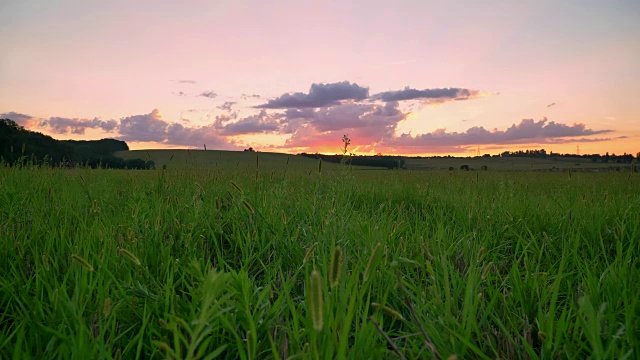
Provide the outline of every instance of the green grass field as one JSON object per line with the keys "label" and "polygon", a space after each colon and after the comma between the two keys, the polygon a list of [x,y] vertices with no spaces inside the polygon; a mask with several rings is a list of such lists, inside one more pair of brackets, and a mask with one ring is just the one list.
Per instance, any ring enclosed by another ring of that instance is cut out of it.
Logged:
{"label": "green grass field", "polygon": [[[153,160],[158,169],[165,165],[173,169],[202,169],[231,168],[256,170],[256,156],[262,167],[278,170],[287,167],[294,169],[307,169],[307,171],[317,168],[316,160],[304,157],[280,153],[254,152],[242,152],[211,150],[134,150],[117,152],[116,155],[125,159],[136,159]],[[467,165],[473,169],[481,169],[484,165],[490,170],[510,171],[549,170],[598,170],[607,171],[613,168],[619,168],[623,171],[630,171],[631,164],[593,163],[587,159],[564,157],[542,159],[538,158],[516,157],[489,157],[459,158],[454,157],[450,158],[421,158],[417,159],[407,158],[403,167],[410,170],[446,170],[452,167],[457,170],[463,165]],[[353,167],[358,170],[365,169],[380,169],[382,168]],[[330,163],[324,163],[330,169],[337,165]]]}
{"label": "green grass field", "polygon": [[476,169],[481,169],[484,165],[490,170],[514,170],[519,171],[564,169],[583,170],[587,170],[591,171],[598,170],[606,171],[612,168],[618,168],[630,171],[632,165],[628,164],[602,163],[596,163],[592,162],[587,159],[576,158],[549,158],[545,159],[529,157],[487,157],[459,158],[451,157],[453,158],[435,158],[407,159],[405,165],[406,168],[414,170],[442,170],[451,167],[458,169],[463,165],[467,165],[471,168]]}
{"label": "green grass field", "polygon": [[599,173],[400,171],[352,171],[310,159],[260,156],[258,163],[219,155],[221,160],[197,159],[197,152],[161,161],[162,152],[152,152],[159,170],[147,171],[17,168],[0,168],[0,358],[211,359],[365,359],[481,359],[554,358],[632,359],[640,357],[640,175],[626,172]]}
{"label": "green grass field", "polygon": [[[317,171],[318,165],[317,160],[300,156],[291,155],[280,153],[256,152],[246,152],[211,150],[134,150],[117,152],[116,156],[126,159],[133,159],[137,158],[154,161],[157,168],[160,169],[164,166],[170,169],[191,170],[214,170],[218,169],[231,170],[254,170],[261,167],[265,171],[283,171],[287,169],[296,170]],[[339,165],[325,162],[323,166],[328,169],[334,169]]]}

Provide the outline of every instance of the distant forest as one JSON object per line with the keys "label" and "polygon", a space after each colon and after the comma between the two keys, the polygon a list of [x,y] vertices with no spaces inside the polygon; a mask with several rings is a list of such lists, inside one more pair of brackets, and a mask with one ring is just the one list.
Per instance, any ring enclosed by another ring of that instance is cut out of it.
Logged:
{"label": "distant forest", "polygon": [[[551,152],[547,153],[543,148],[539,150],[530,150],[508,151],[495,155],[485,154],[480,157],[515,157],[538,158],[544,159],[557,158],[581,158],[596,163],[606,163],[629,164],[633,163],[636,160],[640,159],[640,152],[637,153],[635,157],[633,155],[625,153],[621,155],[617,155],[614,153],[610,154],[607,151],[604,155],[598,154],[585,154],[581,155],[577,154],[563,154]],[[419,156],[411,157],[412,158],[425,158]],[[440,158],[453,157],[451,156],[441,156]],[[430,158],[439,158],[438,156]]]}
{"label": "distant forest", "polygon": [[390,169],[403,168],[405,163],[404,157],[400,156],[381,156],[383,155],[371,156],[361,155],[355,156],[331,155],[302,153],[298,155],[311,158],[320,159],[324,161],[335,163],[340,163],[344,162],[347,164],[357,166],[361,166],[382,167]]}
{"label": "distant forest", "polygon": [[[635,156],[625,153],[621,155],[611,154],[607,153],[603,155],[599,154],[586,154],[582,155],[574,154],[547,153],[543,148],[539,150],[530,150],[508,151],[495,155],[485,154],[481,156],[467,157],[465,158],[495,158],[499,157],[555,159],[560,159],[564,158],[574,160],[578,158],[585,159],[581,161],[596,163],[632,164],[640,160],[640,152]],[[337,155],[331,155],[304,153],[298,155],[312,158],[321,159],[328,162],[340,163],[344,160],[349,164],[356,165],[378,167],[383,167],[391,169],[399,168],[403,168],[406,159],[447,158],[462,158],[450,155],[440,156],[405,156],[385,155],[379,154],[374,156],[368,155],[353,155],[349,156]]]}
{"label": "distant forest", "polygon": [[6,166],[25,165],[30,163],[36,165],[45,165],[63,167],[71,167],[78,166],[94,168],[141,169],[150,169],[155,167],[153,161],[145,161],[141,159],[131,159],[127,160],[114,156],[115,151],[129,150],[128,145],[123,141],[111,139],[105,139],[92,141],[58,140],[52,138],[41,133],[27,130],[10,119],[0,119],[0,163]]}

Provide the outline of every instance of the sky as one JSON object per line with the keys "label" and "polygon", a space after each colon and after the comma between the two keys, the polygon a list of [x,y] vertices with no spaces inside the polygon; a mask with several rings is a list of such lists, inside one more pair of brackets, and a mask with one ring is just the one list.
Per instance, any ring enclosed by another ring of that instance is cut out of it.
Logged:
{"label": "sky", "polygon": [[10,118],[26,128],[62,139],[114,138],[126,141],[131,149],[197,148],[241,150],[250,146],[260,151],[339,153],[345,133],[351,140],[350,151],[356,154],[452,155],[463,156],[533,148],[564,153],[637,153],[640,149],[640,4],[637,0],[523,1],[490,0],[481,2],[421,1],[187,1],[96,1],[2,0],[0,10],[0,118]]}

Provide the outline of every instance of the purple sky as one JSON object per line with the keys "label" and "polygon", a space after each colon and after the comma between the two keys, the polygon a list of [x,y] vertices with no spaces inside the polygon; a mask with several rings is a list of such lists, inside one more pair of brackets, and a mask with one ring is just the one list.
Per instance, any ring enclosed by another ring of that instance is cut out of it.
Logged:
{"label": "purple sky", "polygon": [[640,1],[485,1],[460,5],[438,1],[369,1],[342,3],[295,1],[194,1],[186,3],[153,1],[3,1],[0,5],[0,117],[9,117],[28,128],[60,138],[89,139],[111,137],[126,140],[132,148],[198,147],[236,149],[251,146],[260,150],[291,152],[307,151],[338,152],[343,134],[349,134],[355,153],[450,154],[475,154],[479,145],[483,153],[526,148],[540,148],[560,152],[601,152],[640,152],[640,107],[637,99],[640,94]]}

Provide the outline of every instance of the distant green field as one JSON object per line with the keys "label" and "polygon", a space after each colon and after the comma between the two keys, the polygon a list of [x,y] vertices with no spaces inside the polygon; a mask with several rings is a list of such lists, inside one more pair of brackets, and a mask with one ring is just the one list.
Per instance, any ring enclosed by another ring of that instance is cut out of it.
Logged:
{"label": "distant green field", "polygon": [[[296,170],[317,171],[319,165],[318,160],[304,157],[280,153],[206,150],[134,150],[115,152],[116,156],[126,159],[138,158],[155,161],[156,168],[161,168],[166,165],[170,169],[227,169],[254,170],[258,168],[267,169],[271,171],[286,169]],[[339,165],[325,162],[322,166],[328,170],[334,169]]]}
{"label": "distant green field", "polygon": [[[318,161],[306,157],[280,153],[207,150],[135,150],[118,152],[114,155],[127,159],[140,158],[146,160],[153,160],[158,169],[165,165],[169,168],[178,169],[204,169],[227,168],[248,169],[255,170],[257,166],[275,170],[287,167],[293,170],[302,170],[311,171],[318,168]],[[412,170],[446,170],[452,167],[457,170],[463,165],[467,165],[472,169],[478,170],[485,166],[490,170],[515,170],[519,171],[536,170],[544,170],[581,169],[606,171],[616,169],[623,171],[630,170],[630,164],[593,163],[585,159],[577,158],[564,158],[544,159],[521,157],[497,157],[453,158],[426,158],[418,159],[406,158],[404,168]],[[333,163],[324,162],[323,166],[328,170],[336,170],[338,165]],[[353,167],[358,170],[382,170],[385,168],[361,167]]]}
{"label": "distant green field", "polygon": [[593,169],[608,170],[612,168],[630,169],[630,164],[594,163],[587,159],[575,158],[562,158],[544,159],[524,157],[475,157],[471,158],[440,158],[406,159],[405,168],[416,170],[428,170],[447,169],[451,167],[458,169],[463,165],[467,165],[471,168],[478,170],[483,166],[487,166],[488,170],[517,170],[521,171],[532,170],[575,169]]}
{"label": "distant green field", "polygon": [[[640,355],[640,174],[625,173],[536,173],[513,171],[351,171],[339,165],[319,171],[317,160],[290,157],[303,171],[288,171],[285,155],[245,153],[152,151],[148,154],[161,166],[156,170],[72,169],[20,166],[0,168],[0,359],[431,359],[634,359]],[[138,157],[146,152],[129,152]],[[255,154],[260,162],[256,171]]]}

